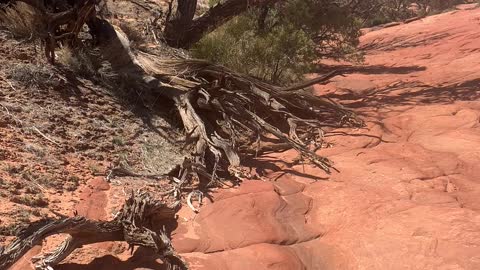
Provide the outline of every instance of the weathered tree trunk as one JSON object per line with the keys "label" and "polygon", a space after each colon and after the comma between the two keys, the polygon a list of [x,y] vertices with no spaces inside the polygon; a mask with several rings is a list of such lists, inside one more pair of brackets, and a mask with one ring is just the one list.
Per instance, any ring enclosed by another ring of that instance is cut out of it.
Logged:
{"label": "weathered tree trunk", "polygon": [[180,48],[189,48],[207,34],[213,31],[234,17],[244,12],[249,8],[253,7],[270,5],[280,1],[281,0],[228,0],[219,3],[197,18],[193,19],[194,11],[192,16],[192,13],[193,2],[198,2],[195,0],[178,0],[178,5],[177,12],[173,18],[167,23],[164,31],[166,41],[170,46]]}
{"label": "weathered tree trunk", "polygon": [[178,0],[177,3],[176,13],[170,17],[166,24],[164,31],[165,38],[167,42],[170,46],[177,47],[184,47],[183,44],[188,37],[186,37],[188,30],[191,26],[193,21],[196,10],[197,4],[197,0]]}

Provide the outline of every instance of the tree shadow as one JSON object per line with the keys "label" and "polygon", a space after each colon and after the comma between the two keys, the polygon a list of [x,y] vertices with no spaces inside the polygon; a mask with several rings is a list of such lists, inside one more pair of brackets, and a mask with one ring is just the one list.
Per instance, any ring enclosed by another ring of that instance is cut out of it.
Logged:
{"label": "tree shadow", "polygon": [[419,38],[418,36],[414,35],[410,37],[402,36],[397,37],[387,42],[371,42],[361,47],[359,49],[368,51],[372,50],[388,52],[397,50],[403,48],[412,48],[431,45],[437,43],[441,40],[451,36],[451,34],[439,32],[440,33],[431,33],[425,37]]}
{"label": "tree shadow", "polygon": [[102,257],[96,258],[90,262],[85,264],[77,263],[68,263],[60,264],[54,268],[56,269],[61,270],[108,270],[112,269],[119,270],[128,270],[140,268],[142,269],[163,270],[168,270],[168,265],[162,262],[160,257],[152,251],[141,247],[139,247],[134,253],[134,254],[125,261],[123,261],[116,257],[111,255],[106,255]]}
{"label": "tree shadow", "polygon": [[[144,129],[155,133],[172,144],[175,144],[178,134],[175,130],[181,128],[177,116],[171,113],[174,107],[173,101],[161,98],[159,94],[151,93],[145,87],[145,92],[140,93],[133,90],[137,88],[128,80],[118,75],[110,78],[102,78],[100,74],[88,76],[83,76],[76,73],[61,64],[57,64],[54,69],[57,74],[65,78],[65,82],[53,88],[69,106],[86,107],[89,101],[84,95],[94,95],[97,99],[114,98],[124,111],[131,112],[134,116],[142,121]],[[155,125],[153,119],[157,117],[165,122],[166,126]],[[141,134],[135,134],[134,138],[138,137]]]}
{"label": "tree shadow", "polygon": [[336,65],[332,66],[328,65],[321,65],[321,64],[316,67],[315,72],[320,73],[327,73],[331,72],[335,70],[344,71],[343,74],[349,74],[353,73],[366,74],[407,74],[421,71],[425,71],[427,68],[424,66],[419,66],[415,65],[411,66],[396,66],[374,65],[364,66],[342,65]]}
{"label": "tree shadow", "polygon": [[[301,165],[300,163],[294,162],[287,162],[283,160],[276,158],[270,158],[266,159],[250,157],[245,159],[243,164],[250,169],[251,173],[255,172],[256,175],[260,177],[264,177],[273,173],[282,172],[282,175],[288,174],[317,181],[318,180],[327,180],[327,178],[320,177],[316,175],[310,174],[293,169],[293,167],[297,165]],[[276,164],[282,163],[287,167],[282,168]]]}
{"label": "tree shadow", "polygon": [[[458,84],[454,84],[445,86],[428,86],[420,82],[410,82],[400,83],[394,86],[372,91],[365,95],[352,97],[352,94],[329,94],[328,97],[343,100],[352,100],[348,105],[351,108],[373,107],[379,108],[385,105],[408,105],[431,104],[450,104],[456,101],[472,101],[480,99],[480,79],[475,79]],[[399,90],[406,90],[404,91],[397,91]]]}

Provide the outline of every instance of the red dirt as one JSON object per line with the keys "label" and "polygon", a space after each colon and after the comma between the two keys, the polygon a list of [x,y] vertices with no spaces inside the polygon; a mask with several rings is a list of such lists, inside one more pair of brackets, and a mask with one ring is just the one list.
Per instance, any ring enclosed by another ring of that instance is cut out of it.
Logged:
{"label": "red dirt", "polygon": [[[480,269],[480,54],[480,10],[461,10],[430,17],[407,24],[367,33],[360,40],[366,54],[366,63],[353,74],[337,78],[328,85],[315,87],[315,91],[341,100],[362,114],[368,125],[368,129],[338,130],[327,138],[335,146],[319,151],[334,161],[339,172],[328,175],[309,165],[289,165],[295,155],[293,151],[262,157],[258,162],[258,171],[264,172],[266,181],[246,181],[237,189],[219,191],[212,195],[213,202],[207,201],[197,216],[185,207],[179,212],[178,226],[172,235],[175,248],[187,259],[192,269],[224,270],[249,269],[441,269]],[[89,269],[164,269],[153,255],[138,249],[131,258],[120,243],[85,247],[58,268],[64,270]],[[76,209],[94,218],[108,218],[109,211],[119,204],[121,189],[108,187],[89,177],[90,187],[83,188]],[[25,263],[16,269],[27,269]]]}

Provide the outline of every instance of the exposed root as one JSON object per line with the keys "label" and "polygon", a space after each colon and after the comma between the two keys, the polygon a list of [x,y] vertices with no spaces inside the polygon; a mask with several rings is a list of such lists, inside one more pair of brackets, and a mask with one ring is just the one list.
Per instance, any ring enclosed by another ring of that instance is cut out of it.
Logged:
{"label": "exposed root", "polygon": [[90,244],[108,241],[125,241],[131,246],[142,246],[153,250],[173,269],[188,269],[186,263],[176,254],[164,228],[155,231],[152,222],[152,218],[159,218],[166,223],[173,220],[179,206],[179,202],[169,205],[161,201],[155,200],[147,193],[132,193],[121,210],[112,221],[105,222],[88,220],[84,217],[78,216],[56,220],[48,220],[32,225],[19,234],[16,240],[6,247],[0,247],[0,269],[7,269],[17,261],[29,250],[34,246],[40,244],[47,237],[57,234],[68,234],[67,239],[55,250],[51,253],[33,258],[36,269],[43,270],[51,269],[62,261],[77,248]]}
{"label": "exposed root", "polygon": [[[263,138],[274,136],[285,146],[296,149],[302,157],[314,163],[329,173],[332,165],[329,160],[318,155],[315,151],[318,147],[327,127],[360,126],[364,125],[352,112],[331,100],[314,96],[308,93],[292,92],[311,85],[312,81],[286,89],[283,89],[231,71],[226,68],[198,60],[167,60],[151,55],[141,53],[134,56],[145,70],[173,88],[182,89],[174,100],[189,137],[196,139],[196,146],[193,151],[194,162],[208,169],[212,179],[241,165],[241,159],[246,153],[240,146],[257,144]],[[322,77],[321,80],[325,80],[339,73],[335,72]],[[163,89],[153,89],[158,92]]]}
{"label": "exposed root", "polygon": [[197,195],[197,200],[200,206],[202,205],[203,193],[200,191],[196,190],[189,193],[189,194],[187,198],[187,205],[188,205],[190,209],[196,213],[199,213],[199,209],[193,206],[192,199],[193,196],[196,195]]}

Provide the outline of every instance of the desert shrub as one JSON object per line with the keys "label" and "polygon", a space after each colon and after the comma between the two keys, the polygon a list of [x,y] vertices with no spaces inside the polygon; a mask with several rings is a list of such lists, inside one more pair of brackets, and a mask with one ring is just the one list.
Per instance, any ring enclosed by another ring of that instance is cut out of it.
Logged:
{"label": "desert shrub", "polygon": [[64,186],[64,189],[68,191],[76,191],[80,184],[80,178],[76,176],[69,176]]}
{"label": "desert shrub", "polygon": [[363,26],[370,27],[388,23],[396,21],[402,21],[411,17],[416,16],[414,9],[412,9],[412,0],[367,0],[360,3],[355,12],[357,17],[362,21]]}
{"label": "desert shrub", "polygon": [[288,0],[273,6],[252,9],[230,21],[205,37],[193,47],[192,52],[193,57],[203,58],[226,66],[234,70],[276,83],[287,83],[299,80],[306,73],[312,70],[315,60],[325,57],[340,59],[360,59],[355,49],[358,42],[359,26],[358,22],[348,8],[328,0]]}
{"label": "desert shrub", "polygon": [[57,52],[57,59],[56,57],[57,62],[63,65],[75,73],[81,76],[86,77],[91,77],[95,75],[97,71],[97,66],[98,64],[94,62],[94,58],[91,54],[91,51],[84,50],[80,48],[78,49],[72,49],[68,46],[64,46],[59,50]]}

